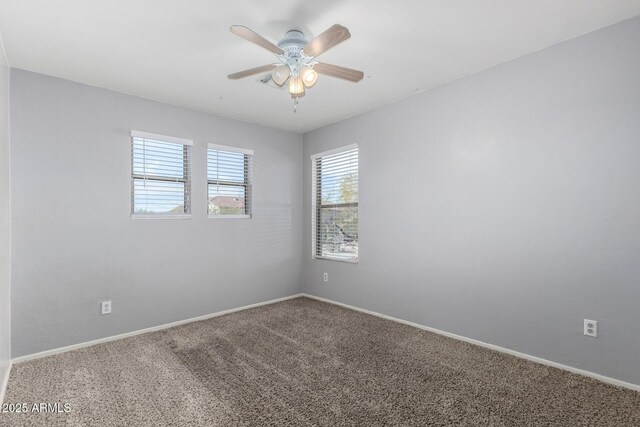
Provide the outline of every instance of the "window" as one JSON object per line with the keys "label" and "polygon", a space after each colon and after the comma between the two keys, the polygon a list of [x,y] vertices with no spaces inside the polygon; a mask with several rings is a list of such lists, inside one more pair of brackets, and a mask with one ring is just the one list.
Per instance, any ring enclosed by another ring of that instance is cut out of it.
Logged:
{"label": "window", "polygon": [[212,144],[209,144],[207,154],[208,196],[208,213],[210,217],[239,218],[250,218],[252,213],[251,198],[251,159],[254,151],[249,150]]}
{"label": "window", "polygon": [[191,210],[190,197],[191,187],[190,172],[191,140],[152,134],[132,130],[132,173],[131,178],[132,200],[132,217],[143,218],[161,217],[166,218],[190,218]]}
{"label": "window", "polygon": [[313,254],[315,258],[322,258],[354,262],[358,262],[358,145],[355,145],[312,156],[313,180]]}

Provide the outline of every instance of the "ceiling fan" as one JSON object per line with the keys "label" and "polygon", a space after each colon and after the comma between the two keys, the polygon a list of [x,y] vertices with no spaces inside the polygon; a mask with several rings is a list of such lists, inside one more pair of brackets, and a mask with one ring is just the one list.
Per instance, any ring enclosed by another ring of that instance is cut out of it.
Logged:
{"label": "ceiling fan", "polygon": [[238,79],[261,73],[268,72],[267,77],[273,80],[275,84],[281,87],[288,81],[289,85],[289,92],[294,101],[294,113],[300,97],[305,96],[305,88],[311,88],[317,82],[318,74],[322,74],[355,82],[362,80],[364,72],[339,66],[318,62],[314,59],[331,48],[348,39],[351,35],[347,28],[336,24],[308,42],[303,32],[298,30],[291,30],[287,32],[284,38],[275,45],[247,27],[239,25],[234,25],[229,28],[231,32],[274,53],[279,62],[246,70],[228,75],[229,79]]}

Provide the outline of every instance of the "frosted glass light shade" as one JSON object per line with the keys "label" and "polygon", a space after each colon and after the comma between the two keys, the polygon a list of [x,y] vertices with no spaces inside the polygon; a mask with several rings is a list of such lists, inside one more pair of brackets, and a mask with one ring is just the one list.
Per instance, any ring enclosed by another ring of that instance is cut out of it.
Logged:
{"label": "frosted glass light shade", "polygon": [[301,77],[304,84],[307,88],[310,88],[316,83],[318,76],[316,71],[309,67],[306,67],[302,70]]}
{"label": "frosted glass light shade", "polygon": [[280,65],[274,69],[271,73],[272,78],[274,82],[279,86],[283,86],[285,82],[286,82],[290,75],[290,69],[288,65]]}
{"label": "frosted glass light shade", "polygon": [[298,77],[291,76],[290,80],[289,81],[289,93],[293,96],[303,96],[305,89],[302,79]]}

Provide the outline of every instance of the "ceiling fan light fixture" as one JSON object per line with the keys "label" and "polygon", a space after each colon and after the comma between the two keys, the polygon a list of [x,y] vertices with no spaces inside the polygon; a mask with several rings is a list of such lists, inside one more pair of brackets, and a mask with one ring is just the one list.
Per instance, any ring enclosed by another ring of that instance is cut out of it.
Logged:
{"label": "ceiling fan light fixture", "polygon": [[288,81],[290,95],[293,99],[295,113],[299,99],[305,95],[305,88],[312,88],[317,81],[318,73],[341,79],[356,82],[363,79],[365,73],[361,71],[314,61],[317,57],[326,51],[350,38],[351,34],[346,27],[337,24],[308,41],[301,30],[291,30],[286,33],[285,38],[274,44],[247,27],[240,25],[232,25],[229,30],[236,35],[267,50],[276,56],[278,62],[230,74],[226,77],[235,80],[258,74],[264,74],[260,81],[267,84],[271,79],[278,86],[283,88]]}
{"label": "ceiling fan light fixture", "polygon": [[279,66],[274,69],[271,73],[272,78],[275,84],[282,87],[287,80],[290,76],[290,69],[288,65],[284,64]]}
{"label": "ceiling fan light fixture", "polygon": [[291,76],[289,82],[289,93],[294,97],[299,97],[304,96],[305,88],[303,81],[299,76]]}
{"label": "ceiling fan light fixture", "polygon": [[317,80],[318,76],[317,72],[310,67],[306,67],[302,69],[301,77],[304,84],[307,88],[310,88],[314,86]]}

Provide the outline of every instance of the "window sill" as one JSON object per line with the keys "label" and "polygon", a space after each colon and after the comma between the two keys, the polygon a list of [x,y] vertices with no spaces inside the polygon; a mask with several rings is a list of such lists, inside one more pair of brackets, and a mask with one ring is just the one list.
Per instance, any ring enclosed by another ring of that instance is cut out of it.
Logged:
{"label": "window sill", "polygon": [[155,220],[180,220],[191,219],[191,214],[154,214],[150,215],[146,214],[132,214],[131,217],[132,220],[150,220],[148,219]]}
{"label": "window sill", "polygon": [[208,218],[215,219],[252,219],[251,215],[227,215],[221,214],[219,215],[208,215]]}
{"label": "window sill", "polygon": [[313,259],[342,262],[353,264],[358,264],[358,259],[345,259],[329,257],[317,256],[313,256]]}

